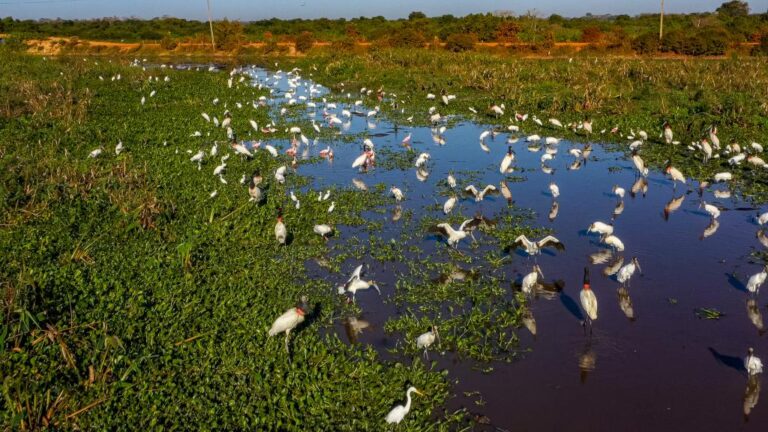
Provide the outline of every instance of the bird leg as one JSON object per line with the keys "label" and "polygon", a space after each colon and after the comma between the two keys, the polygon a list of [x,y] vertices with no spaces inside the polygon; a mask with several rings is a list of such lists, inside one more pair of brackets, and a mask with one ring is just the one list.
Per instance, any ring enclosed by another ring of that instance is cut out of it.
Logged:
{"label": "bird leg", "polygon": [[424,353],[425,359],[428,360],[429,360],[428,351],[425,347]]}
{"label": "bird leg", "polygon": [[286,332],[285,343],[285,349],[289,356],[289,362],[290,360],[289,341],[290,330],[289,328]]}

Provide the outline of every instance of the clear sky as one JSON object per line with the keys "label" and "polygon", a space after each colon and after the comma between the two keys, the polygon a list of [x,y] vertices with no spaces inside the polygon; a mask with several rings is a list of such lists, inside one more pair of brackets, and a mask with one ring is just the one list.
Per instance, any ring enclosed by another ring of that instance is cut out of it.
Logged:
{"label": "clear sky", "polygon": [[[266,0],[211,0],[214,18],[227,18],[247,21],[274,17],[281,18],[356,17],[381,15],[390,18],[406,17],[410,11],[419,10],[430,16],[446,14],[461,15],[507,10],[520,14],[532,9],[545,16],[555,13],[566,16],[581,16],[589,12],[596,14],[636,14],[658,11],[660,0],[438,0]],[[151,18],[166,15],[195,19],[206,19],[206,0],[0,0],[0,17],[9,16],[16,18],[89,18],[110,16]],[[699,12],[712,11],[726,0],[665,0],[665,9],[670,12]],[[753,12],[764,12],[768,10],[768,0],[748,0]]]}

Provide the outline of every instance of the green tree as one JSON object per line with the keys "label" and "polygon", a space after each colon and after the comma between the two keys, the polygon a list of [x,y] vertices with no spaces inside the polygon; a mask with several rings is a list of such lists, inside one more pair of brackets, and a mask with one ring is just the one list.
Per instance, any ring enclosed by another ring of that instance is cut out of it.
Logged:
{"label": "green tree", "polygon": [[216,46],[218,49],[227,50],[232,50],[238,48],[243,40],[243,25],[238,21],[230,21],[226,19],[214,23],[214,31]]}
{"label": "green tree", "polygon": [[412,11],[408,16],[408,21],[412,21],[420,19],[424,19],[428,17],[422,12],[418,11]]}
{"label": "green tree", "polygon": [[449,36],[446,41],[445,49],[449,51],[456,52],[470,51],[474,49],[475,45],[477,42],[477,36],[473,34],[461,33],[456,33]]}
{"label": "green tree", "polygon": [[731,18],[749,16],[749,6],[747,2],[738,0],[731,0],[733,1],[726,2],[716,9],[717,13],[723,16]]}

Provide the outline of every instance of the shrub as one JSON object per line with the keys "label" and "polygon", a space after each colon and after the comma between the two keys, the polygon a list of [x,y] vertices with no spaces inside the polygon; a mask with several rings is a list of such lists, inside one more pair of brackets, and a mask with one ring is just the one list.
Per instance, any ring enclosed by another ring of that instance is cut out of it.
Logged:
{"label": "shrub", "polygon": [[178,45],[178,42],[174,39],[169,36],[171,35],[165,35],[160,41],[160,47],[166,50],[170,51],[176,49]]}
{"label": "shrub", "polygon": [[404,47],[419,48],[424,47],[426,40],[422,33],[411,28],[405,28],[395,32],[386,39],[386,44],[392,47]]}
{"label": "shrub", "polygon": [[581,39],[582,42],[594,43],[602,41],[603,36],[602,30],[596,26],[590,26],[583,29]]}
{"label": "shrub", "polygon": [[658,51],[660,47],[658,36],[656,33],[650,32],[652,33],[645,33],[639,36],[632,41],[632,49],[641,54],[650,54],[654,53]]}
{"label": "shrub", "polygon": [[312,33],[308,32],[309,31],[304,31],[296,37],[295,44],[296,50],[300,52],[308,52],[312,48],[314,43],[314,39]]}
{"label": "shrub", "polygon": [[474,49],[477,42],[477,36],[473,34],[456,33],[449,36],[446,41],[445,49],[449,51],[455,52],[459,52],[470,51]]}

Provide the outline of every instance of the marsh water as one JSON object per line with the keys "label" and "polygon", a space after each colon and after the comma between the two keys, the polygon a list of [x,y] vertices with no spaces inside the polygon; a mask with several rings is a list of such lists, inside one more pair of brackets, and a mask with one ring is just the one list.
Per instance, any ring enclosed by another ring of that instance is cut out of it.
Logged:
{"label": "marsh water", "polygon": [[[569,169],[576,159],[567,152],[572,148],[583,148],[583,143],[559,142],[557,155],[545,165],[553,169],[551,175],[542,171],[543,142],[537,151],[529,150],[525,122],[518,133],[507,133],[505,122],[500,134],[485,139],[486,149],[482,149],[478,137],[488,126],[473,124],[471,112],[463,119],[449,119],[447,129],[436,140],[433,128],[390,123],[381,115],[365,117],[371,107],[353,106],[360,89],[350,89],[351,97],[330,94],[319,85],[317,94],[309,95],[309,80],[302,78],[298,87],[290,88],[285,73],[248,68],[254,83],[272,88],[272,104],[278,112],[286,91],[311,99],[317,106],[301,113],[325,127],[323,98],[338,105],[328,111],[340,115],[343,108],[357,113],[339,127],[340,133],[361,136],[350,143],[333,143],[334,160],[299,166],[298,173],[313,178],[313,191],[332,184],[350,189],[353,179],[399,187],[406,194],[401,209],[413,212],[413,217],[392,221],[393,200],[387,212],[366,214],[383,222],[381,237],[395,240],[403,229],[419,234],[418,219],[425,215],[439,219],[444,217],[439,209],[446,197],[434,194],[437,186],[452,171],[460,184],[500,184],[499,165],[509,145],[516,151],[515,172],[508,176],[515,207],[533,210],[532,226],[547,228],[567,247],[563,252],[544,253],[535,259],[548,281],[563,280],[565,288],[556,296],[532,298],[530,308],[537,322],[537,336],[520,327],[520,351],[516,361],[483,364],[445,352],[433,351],[430,357],[456,381],[448,409],[464,408],[481,420],[479,430],[765,430],[768,425],[768,405],[758,402],[747,418],[744,409],[748,379],[742,360],[751,345],[762,358],[768,358],[768,347],[760,329],[768,301],[745,291],[746,279],[762,269],[762,263],[751,254],[762,251],[755,216],[758,210],[720,184],[700,189],[696,182],[676,186],[659,171],[650,171],[646,187],[630,191],[639,179],[630,160],[622,153],[609,151],[600,142],[630,143],[618,134],[592,135],[592,153],[579,169]],[[374,346],[386,359],[410,362],[389,350],[403,337],[383,331],[385,321],[403,311],[392,302],[396,278],[408,277],[402,263],[367,263],[382,291],[381,298],[372,291],[357,295],[357,302],[371,326],[358,336],[358,343]],[[416,168],[375,168],[363,173],[350,165],[359,154],[363,137],[370,137],[380,155],[404,151],[401,142],[409,133],[415,153],[429,152],[428,177],[419,179]],[[609,250],[585,229],[594,221],[612,222],[627,249],[600,263],[597,255]],[[599,315],[591,332],[584,327],[579,295],[585,265],[592,270],[592,287],[599,301]],[[479,211],[490,219],[510,211],[506,200],[498,194],[480,202],[462,198],[457,209],[469,217]],[[642,270],[624,287],[602,271],[615,261],[615,256],[623,256],[625,264],[637,256]],[[513,250],[501,270],[511,282],[530,272],[533,260]],[[417,234],[409,242],[425,251],[448,247],[433,236]],[[716,228],[699,205],[703,200],[723,208]],[[459,251],[480,258],[484,234],[477,234],[480,249],[461,241]],[[552,180],[560,187],[557,216],[551,217],[553,200],[547,187]],[[619,201],[610,191],[615,184],[626,189],[623,211],[615,215]],[[308,264],[316,277],[329,277],[342,284],[345,275],[332,274]],[[620,308],[619,289],[631,299],[633,316]],[[308,146],[309,156],[316,156],[330,144],[319,140]],[[723,313],[719,319],[708,319],[696,310],[710,308]],[[331,242],[342,242],[358,232],[343,228]],[[681,207],[665,216],[665,205],[682,197]],[[341,271],[348,275],[356,263],[350,261]],[[337,324],[340,339],[346,340],[342,324]],[[269,142],[287,148],[287,142]],[[754,382],[749,396],[754,399]]]}

